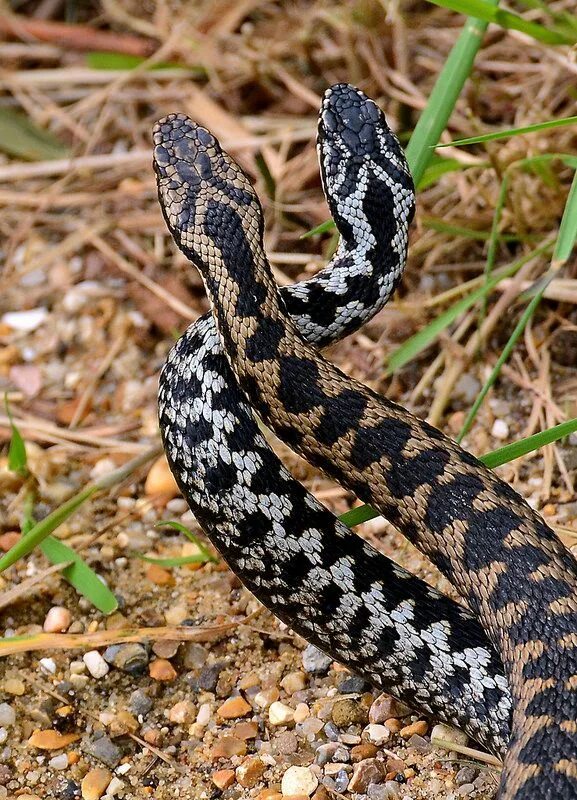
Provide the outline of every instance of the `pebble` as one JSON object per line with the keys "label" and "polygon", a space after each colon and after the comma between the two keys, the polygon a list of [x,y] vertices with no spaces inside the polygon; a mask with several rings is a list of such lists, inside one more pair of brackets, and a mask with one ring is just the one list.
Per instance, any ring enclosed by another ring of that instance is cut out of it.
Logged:
{"label": "pebble", "polygon": [[212,773],[211,777],[212,781],[217,788],[222,791],[225,789],[230,787],[235,781],[235,770],[231,769],[225,769],[221,770],[218,770]]}
{"label": "pebble", "polygon": [[349,789],[351,792],[366,793],[369,784],[382,782],[384,777],[383,762],[378,761],[375,757],[371,759],[366,759],[357,763],[354,767],[352,776],[349,783]]}
{"label": "pebble", "polygon": [[116,768],[120,762],[123,754],[121,749],[106,735],[93,736],[94,737],[83,743],[83,749],[86,753],[107,766],[112,769]]}
{"label": "pebble", "polygon": [[26,688],[24,683],[21,679],[15,678],[7,678],[2,685],[3,690],[7,693],[17,696],[21,696],[25,694]]}
{"label": "pebble", "polygon": [[220,674],[225,665],[221,662],[216,662],[214,663],[203,667],[198,678],[198,684],[200,688],[206,691],[214,692],[216,689]]}
{"label": "pebble", "polygon": [[16,720],[16,714],[13,708],[9,704],[5,703],[0,703],[0,725],[8,727],[14,725]]}
{"label": "pebble", "polygon": [[279,701],[275,701],[270,705],[269,712],[269,721],[271,725],[275,726],[288,725],[294,721],[294,710],[288,706]]}
{"label": "pebble", "polygon": [[195,721],[196,715],[196,708],[194,704],[187,700],[178,702],[170,708],[167,715],[170,722],[178,724],[187,724]]}
{"label": "pebble", "polygon": [[335,783],[335,791],[339,793],[344,793],[349,785],[349,777],[344,769],[341,769],[336,775],[334,779]]}
{"label": "pebble", "polygon": [[462,400],[468,405],[472,403],[476,398],[480,390],[481,385],[478,379],[469,373],[463,373],[459,378],[455,385],[453,390],[454,396]]}
{"label": "pebble", "polygon": [[399,784],[393,781],[388,781],[383,784],[370,784],[368,788],[367,794],[368,800],[392,800],[398,797],[399,793]]}
{"label": "pebble", "polygon": [[317,748],[315,758],[315,763],[321,767],[333,760],[333,758],[339,747],[338,742],[329,742],[325,744],[322,744]]}
{"label": "pebble", "polygon": [[301,723],[310,716],[310,709],[306,703],[298,703],[295,709],[294,714],[294,719],[295,723]]}
{"label": "pebble", "polygon": [[235,724],[232,730],[233,735],[240,739],[245,740],[255,739],[258,734],[258,723],[251,721],[242,721]]}
{"label": "pebble", "polygon": [[48,311],[44,306],[23,311],[7,312],[2,316],[1,321],[14,330],[21,332],[31,332],[41,325],[45,321],[49,315]]}
{"label": "pebble", "polygon": [[391,718],[398,718],[407,716],[412,711],[409,707],[395,698],[387,694],[381,694],[371,705],[369,712],[369,721],[372,723],[382,724]]}
{"label": "pebble", "polygon": [[205,648],[200,644],[193,642],[188,642],[183,646],[182,655],[183,663],[186,669],[192,670],[201,668],[207,660],[208,654]]}
{"label": "pebble", "polygon": [[176,671],[168,659],[157,658],[149,663],[149,674],[152,679],[161,682],[173,682],[178,676]]}
{"label": "pebble", "polygon": [[228,698],[217,710],[217,714],[224,719],[232,719],[244,717],[252,711],[252,707],[250,705],[242,696],[238,695],[238,696]]}
{"label": "pebble", "polygon": [[158,586],[175,586],[175,580],[173,572],[157,564],[148,564],[146,571],[146,578],[152,583]]}
{"label": "pebble", "polygon": [[141,689],[137,689],[131,693],[129,703],[131,711],[137,716],[144,717],[150,712],[154,704],[151,698],[147,695],[145,691]]}
{"label": "pebble", "polygon": [[290,696],[296,692],[304,690],[307,684],[307,679],[305,674],[299,670],[288,674],[281,680],[280,685]]}
{"label": "pebble", "polygon": [[508,424],[505,420],[501,419],[496,419],[493,424],[491,431],[492,436],[500,440],[506,440],[509,436],[509,428]]}
{"label": "pebble", "polygon": [[83,654],[83,660],[89,672],[94,678],[99,679],[103,678],[109,671],[109,667],[108,665],[100,653],[96,649]]}
{"label": "pebble", "polygon": [[332,707],[331,716],[333,722],[341,729],[353,724],[365,724],[368,720],[368,709],[359,700],[350,698],[337,699]]}
{"label": "pebble", "polygon": [[342,680],[338,687],[338,692],[341,694],[360,694],[366,691],[368,687],[366,681],[359,676],[352,675]]}
{"label": "pebble", "polygon": [[423,753],[427,753],[431,751],[431,745],[428,741],[418,734],[413,734],[408,741],[408,745],[413,748]]}
{"label": "pebble", "polygon": [[479,770],[473,767],[465,766],[460,769],[457,773],[455,779],[457,786],[460,786],[468,783],[472,783],[477,777],[479,773]]}
{"label": "pebble", "polygon": [[63,770],[68,768],[69,762],[68,754],[64,753],[53,757],[49,760],[48,764],[50,768],[57,770]]}
{"label": "pebble", "polygon": [[283,776],[281,784],[281,792],[284,797],[293,795],[303,795],[309,798],[318,786],[318,779],[308,767],[292,766],[287,769]]}
{"label": "pebble", "polygon": [[427,733],[428,727],[428,723],[423,720],[418,720],[408,725],[403,727],[399,732],[400,736],[404,739],[408,739],[414,735],[423,736]]}
{"label": "pebble", "polygon": [[161,494],[166,495],[170,498],[177,496],[180,492],[173,476],[168,466],[165,455],[163,455],[153,464],[146,478],[144,489],[145,495],[148,497]]}
{"label": "pebble", "polygon": [[259,757],[252,757],[246,759],[242,764],[237,767],[235,773],[237,782],[244,788],[253,788],[258,782],[268,767]]}
{"label": "pebble", "polygon": [[294,733],[290,731],[285,731],[276,735],[272,741],[273,752],[282,755],[289,755],[296,752],[298,748],[298,740]]}
{"label": "pebble", "polygon": [[80,734],[72,733],[64,734],[52,729],[47,730],[35,730],[28,740],[27,744],[31,747],[43,750],[50,750],[61,749],[77,741],[81,738]]}
{"label": "pebble", "polygon": [[280,695],[278,688],[273,687],[259,691],[254,697],[254,703],[258,708],[265,709],[278,699]]}
{"label": "pebble", "polygon": [[0,744],[4,744],[7,741],[8,737],[8,732],[6,728],[4,727],[0,727]]}
{"label": "pebble", "polygon": [[390,739],[391,732],[387,726],[375,724],[370,724],[363,730],[369,741],[375,745],[380,746]]}
{"label": "pebble", "polygon": [[114,775],[106,790],[106,798],[113,797],[119,794],[124,788],[124,782]]}
{"label": "pebble", "polygon": [[105,661],[121,671],[136,676],[140,676],[145,674],[149,661],[148,649],[143,645],[139,643],[125,643],[110,646],[106,648],[103,654]]}
{"label": "pebble", "polygon": [[73,620],[70,612],[67,608],[60,606],[54,606],[48,611],[43,624],[43,630],[50,633],[63,632],[67,630]]}
{"label": "pebble", "polygon": [[202,727],[206,727],[210,721],[211,715],[211,705],[208,703],[202,703],[199,708],[196,719],[196,723]]}
{"label": "pebble", "polygon": [[377,746],[371,743],[365,742],[352,747],[350,751],[350,758],[353,763],[356,763],[365,759],[374,757],[378,750]]}
{"label": "pebble", "polygon": [[313,645],[309,644],[302,653],[302,662],[305,672],[316,675],[320,675],[326,673],[332,663],[332,658],[321,651]]}
{"label": "pebble", "polygon": [[335,742],[339,740],[340,736],[339,728],[335,724],[334,722],[330,721],[324,725],[323,730],[327,738],[331,741]]}
{"label": "pebble", "polygon": [[52,658],[46,657],[39,659],[39,667],[46,673],[51,675],[55,675],[57,669],[55,661]]}
{"label": "pebble", "polygon": [[468,741],[468,737],[466,733],[456,728],[438,722],[433,728],[431,732],[431,740],[434,745],[434,740],[441,740],[450,744],[467,745]]}
{"label": "pebble", "polygon": [[111,780],[112,776],[108,770],[101,768],[97,768],[89,771],[84,777],[81,784],[82,800],[99,800],[105,792]]}
{"label": "pebble", "polygon": [[460,786],[457,791],[457,794],[459,797],[463,796],[467,796],[471,794],[475,789],[474,783],[467,783]]}
{"label": "pebble", "polygon": [[246,754],[247,750],[246,742],[233,736],[224,735],[213,746],[211,750],[211,759],[216,760],[220,758],[224,758],[229,759],[234,756],[241,756]]}

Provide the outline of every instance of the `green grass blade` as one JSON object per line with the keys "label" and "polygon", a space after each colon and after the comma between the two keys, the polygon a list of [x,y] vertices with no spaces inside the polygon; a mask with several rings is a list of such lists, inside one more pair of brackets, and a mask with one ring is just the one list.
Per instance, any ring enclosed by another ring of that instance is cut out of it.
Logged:
{"label": "green grass blade", "polygon": [[552,245],[548,242],[525,255],[495,275],[486,283],[458,301],[434,319],[424,328],[408,339],[396,350],[389,356],[386,375],[390,375],[416,357],[438,337],[440,333],[450,325],[462,314],[494,288],[502,279],[513,275],[525,264],[532,259],[550,250]]}
{"label": "green grass blade", "polygon": [[577,116],[572,116],[566,118],[546,121],[516,128],[512,128],[488,133],[476,136],[460,139],[444,144],[437,145],[438,149],[451,146],[463,146],[493,141],[531,133],[564,126],[577,124]]}
{"label": "green grass blade", "polygon": [[11,434],[8,456],[8,469],[24,478],[28,475],[27,456],[25,444],[19,430],[14,422],[9,406],[7,395],[5,394],[4,398],[6,414],[10,422]]}
{"label": "green grass blade", "polygon": [[[480,19],[468,18],[439,75],[426,106],[417,123],[406,150],[406,155],[413,177],[415,185],[418,187],[431,160],[432,148],[437,144],[447,124],[465,82],[469,76],[477,53],[480,47],[488,24]],[[498,5],[498,0],[490,0],[490,4]]]}
{"label": "green grass blade", "polygon": [[136,554],[136,557],[145,562],[164,567],[173,567],[184,566],[190,564],[195,564],[199,563],[203,564],[209,561],[215,561],[215,558],[209,558],[199,553],[200,554],[187,556],[160,558],[149,557],[141,554]]}
{"label": "green grass blade", "polygon": [[487,23],[494,23],[506,29],[518,30],[539,41],[550,45],[573,44],[576,40],[566,28],[562,30],[545,27],[537,23],[525,19],[509,11],[493,7],[487,0],[428,0],[436,5],[445,8],[474,17]]}
{"label": "green grass blade", "polygon": [[[542,447],[564,438],[577,430],[577,417],[533,435],[512,443],[479,457],[480,461],[490,468],[494,468],[510,462]],[[366,504],[350,510],[339,516],[340,520],[350,527],[380,516],[370,505]]]}
{"label": "green grass blade", "polygon": [[42,552],[54,564],[63,563],[70,564],[62,570],[62,575],[79,593],[85,597],[100,611],[105,614],[110,614],[118,608],[118,603],[114,595],[100,579],[96,573],[89,567],[75,551],[62,542],[49,535],[40,545]]}
{"label": "green grass blade", "polygon": [[200,539],[188,528],[180,522],[173,520],[162,520],[155,524],[155,527],[168,527],[178,531],[184,534],[188,540],[198,547],[200,555],[202,555],[205,560],[215,563],[218,561]]}
{"label": "green grass blade", "polygon": [[37,126],[25,115],[3,107],[0,111],[0,150],[12,156],[30,161],[42,161],[63,158],[67,156],[69,152],[65,145],[56,138],[52,133]]}
{"label": "green grass blade", "polygon": [[552,268],[557,269],[565,263],[571,255],[577,240],[577,170],[574,175],[572,183],[564,210],[552,259]]}

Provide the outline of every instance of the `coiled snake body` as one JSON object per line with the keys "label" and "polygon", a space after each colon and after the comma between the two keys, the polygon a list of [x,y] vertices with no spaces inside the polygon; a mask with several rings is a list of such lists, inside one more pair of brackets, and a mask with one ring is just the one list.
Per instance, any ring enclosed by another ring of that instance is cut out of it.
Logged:
{"label": "coiled snake body", "polygon": [[[404,700],[462,728],[494,752],[505,757],[499,797],[577,799],[577,564],[540,517],[506,484],[440,432],[343,374],[315,349],[357,328],[386,302],[402,273],[414,200],[412,182],[401,149],[376,105],[355,88],[340,83],[326,92],[319,120],[319,155],[325,193],[341,236],[334,259],[317,277],[278,292],[264,254],[262,210],[248,178],[208,131],[181,115],[170,115],[154,126],[155,164],[162,211],[176,243],[201,272],[213,311],[190,327],[171,351],[161,377],[159,397],[160,425],[169,463],[186,498],[206,532],[245,585],[281,619],[333,657]],[[406,573],[349,531],[292,478],[266,444],[251,411],[251,406],[291,447],[377,509],[424,552],[457,587],[473,614]]]}

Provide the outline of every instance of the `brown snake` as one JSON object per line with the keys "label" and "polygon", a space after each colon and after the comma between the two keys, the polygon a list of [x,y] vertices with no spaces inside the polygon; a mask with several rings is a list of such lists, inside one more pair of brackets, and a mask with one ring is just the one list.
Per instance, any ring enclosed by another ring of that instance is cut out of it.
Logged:
{"label": "brown snake", "polygon": [[[210,133],[181,115],[171,115],[154,126],[155,161],[162,211],[176,243],[201,272],[223,347],[242,390],[259,415],[292,448],[378,510],[428,556],[451,581],[479,620],[503,661],[513,700],[512,731],[501,780],[499,797],[508,800],[536,798],[574,800],[577,796],[577,562],[543,521],[516,492],[442,433],[339,371],[303,339],[280,299],[263,248],[263,211],[247,176]],[[344,105],[337,114],[324,103],[325,129],[349,124],[354,157],[361,165],[367,148],[362,120],[342,112],[357,107],[343,89]],[[161,427],[170,425],[161,413]]]}

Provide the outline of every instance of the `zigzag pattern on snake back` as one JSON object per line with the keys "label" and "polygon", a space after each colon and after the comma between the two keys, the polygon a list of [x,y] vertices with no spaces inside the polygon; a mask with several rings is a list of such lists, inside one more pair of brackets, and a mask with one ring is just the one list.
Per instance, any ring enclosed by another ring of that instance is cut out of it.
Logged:
{"label": "zigzag pattern on snake back", "polygon": [[[155,164],[163,213],[176,242],[202,273],[225,354],[244,393],[264,420],[292,447],[376,507],[436,563],[470,605],[503,660],[513,699],[512,733],[501,783],[501,798],[577,798],[577,565],[549,528],[514,491],[444,435],[348,377],[317,355],[314,335],[290,319],[290,302],[279,298],[262,247],[263,215],[250,181],[209,132],[180,115],[172,115],[155,126]],[[280,617],[342,662],[442,717],[456,721],[497,752],[502,752],[510,707],[499,664],[475,622],[457,606],[417,584],[345,530],[289,477],[267,449],[218,347],[218,339],[206,318],[174,347],[161,381],[160,421],[169,460],[184,493],[211,538],[247,586]],[[397,147],[383,145],[388,128],[373,104],[354,88],[340,85],[328,91],[321,112],[319,143],[324,184],[342,239],[338,254],[355,275],[370,267],[379,249],[402,268],[409,213],[407,171]],[[443,692],[436,690],[434,659],[440,656]],[[474,723],[462,720],[471,697]],[[461,649],[453,637],[461,633],[469,644]],[[427,600],[424,626],[419,603]],[[441,708],[445,697],[457,710]],[[331,298],[319,288],[317,299]],[[347,319],[344,332],[357,323]],[[401,644],[409,642],[409,659]],[[385,596],[392,583],[392,602]]]}

